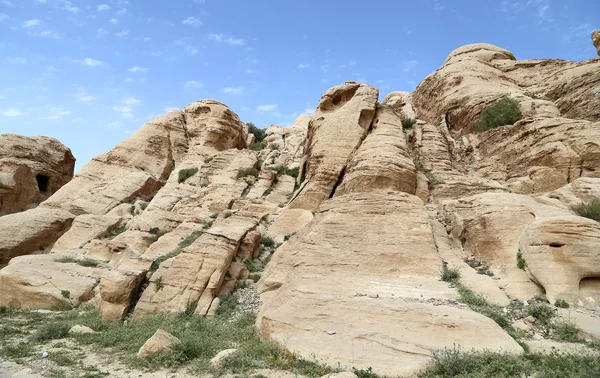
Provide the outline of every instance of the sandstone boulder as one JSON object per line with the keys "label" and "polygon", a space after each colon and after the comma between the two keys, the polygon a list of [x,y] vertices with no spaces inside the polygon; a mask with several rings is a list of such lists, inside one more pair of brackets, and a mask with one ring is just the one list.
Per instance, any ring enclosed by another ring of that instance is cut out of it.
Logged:
{"label": "sandstone boulder", "polygon": [[593,44],[597,51],[598,56],[600,56],[600,29],[595,31],[592,34],[592,40]]}
{"label": "sandstone boulder", "polygon": [[237,349],[227,349],[221,351],[210,360],[211,365],[215,368],[219,368],[225,359],[226,359],[233,355],[237,352]]}
{"label": "sandstone boulder", "polygon": [[347,82],[346,84],[329,89],[322,97],[318,107],[310,122],[305,147],[305,156],[301,175],[305,181],[290,204],[291,208],[300,208],[308,210],[316,209],[320,203],[333,195],[337,183],[344,168],[349,161],[353,153],[359,146],[369,129],[374,116],[378,94],[378,90],[368,85],[354,82]]}
{"label": "sandstone boulder", "polygon": [[47,137],[28,137],[12,134],[0,134],[0,215],[13,213],[25,210],[28,205],[41,203],[72,179],[76,160],[69,149],[55,139]]}
{"label": "sandstone boulder", "polygon": [[151,359],[155,357],[160,354],[172,351],[174,347],[181,344],[181,341],[177,338],[169,333],[161,329],[158,329],[151,338],[147,340],[137,353],[138,357],[145,359]]}

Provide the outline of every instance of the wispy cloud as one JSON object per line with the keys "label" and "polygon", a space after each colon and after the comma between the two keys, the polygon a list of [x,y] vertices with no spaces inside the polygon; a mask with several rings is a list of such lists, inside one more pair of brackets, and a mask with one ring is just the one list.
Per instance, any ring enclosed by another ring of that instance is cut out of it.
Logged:
{"label": "wispy cloud", "polygon": [[10,108],[6,109],[0,109],[0,114],[1,114],[5,117],[17,117],[23,115],[23,114],[19,109],[15,108]]}
{"label": "wispy cloud", "polygon": [[232,94],[234,95],[238,95],[243,93],[243,87],[227,87],[220,90],[224,93]]}
{"label": "wispy cloud", "polygon": [[202,88],[204,85],[201,83],[197,81],[187,81],[184,86],[188,89],[197,88]]}
{"label": "wispy cloud", "polygon": [[299,63],[298,68],[303,69],[309,68],[311,66],[308,64],[300,64]]}
{"label": "wispy cloud", "polygon": [[45,30],[37,34],[41,37],[57,39],[60,39],[60,34],[51,30]]}
{"label": "wispy cloud", "polygon": [[88,66],[93,67],[101,66],[102,64],[102,62],[98,60],[87,57],[85,58],[86,59],[74,61],[77,63],[83,64]]}
{"label": "wispy cloud", "polygon": [[102,4],[97,6],[97,11],[106,11],[110,10],[110,6],[106,4]]}
{"label": "wispy cloud", "polygon": [[228,44],[234,46],[244,46],[245,44],[245,40],[238,38],[231,37],[224,34],[209,33],[206,38],[216,41],[216,42]]}
{"label": "wispy cloud", "polygon": [[10,64],[16,65],[25,64],[27,61],[27,59],[22,57],[9,57],[8,59],[7,57],[7,62]]}
{"label": "wispy cloud", "polygon": [[134,118],[133,111],[132,107],[116,105],[112,108],[114,112],[120,113],[121,117],[125,118],[126,119],[130,119]]}
{"label": "wispy cloud", "polygon": [[119,38],[129,35],[129,31],[127,30],[122,30],[121,32],[114,34]]}
{"label": "wispy cloud", "polygon": [[97,28],[97,34],[100,36],[105,36],[109,33],[103,28],[99,28],[98,30]]}
{"label": "wispy cloud", "polygon": [[202,23],[198,18],[194,17],[188,17],[188,18],[182,21],[182,24],[196,27],[202,25]]}
{"label": "wispy cloud", "polygon": [[32,19],[23,22],[22,27],[27,28],[34,27],[38,25],[41,21],[38,19]]}
{"label": "wispy cloud", "polygon": [[197,49],[190,45],[186,45],[186,52],[190,55],[194,56],[195,55],[198,53],[198,49]]}
{"label": "wispy cloud", "polygon": [[134,97],[127,97],[121,102],[125,105],[130,106],[136,105],[141,103],[141,100],[138,99]]}
{"label": "wispy cloud", "polygon": [[96,98],[92,96],[86,94],[86,92],[83,88],[79,88],[76,94],[75,95],[78,101],[88,104],[89,104]]}
{"label": "wispy cloud", "polygon": [[63,117],[70,115],[72,112],[69,110],[59,107],[51,107],[48,114],[43,116],[38,117],[39,120],[58,120],[63,119]]}
{"label": "wispy cloud", "polygon": [[267,105],[261,105],[257,107],[257,111],[265,112],[269,112],[274,111],[278,108],[278,104],[269,104]]}
{"label": "wispy cloud", "polygon": [[127,71],[134,73],[146,73],[148,72],[148,68],[137,66],[136,66],[129,68],[129,70]]}
{"label": "wispy cloud", "polygon": [[122,16],[126,14],[127,13],[127,9],[123,8],[121,9],[115,13],[119,16]]}
{"label": "wispy cloud", "polygon": [[113,24],[113,25],[118,23],[118,20],[114,18],[110,18],[108,22],[112,24]]}

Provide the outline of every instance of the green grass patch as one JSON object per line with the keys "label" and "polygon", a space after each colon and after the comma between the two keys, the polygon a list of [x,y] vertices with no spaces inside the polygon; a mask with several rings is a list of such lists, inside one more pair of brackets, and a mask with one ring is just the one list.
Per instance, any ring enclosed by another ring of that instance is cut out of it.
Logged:
{"label": "green grass patch", "polygon": [[96,267],[100,265],[100,261],[95,260],[87,258],[81,259],[66,256],[54,260],[55,262],[64,263],[73,263],[86,267]]}
{"label": "green grass patch", "polygon": [[516,257],[517,263],[517,267],[520,269],[524,270],[526,266],[526,264],[525,260],[522,255],[521,251],[518,251]]}
{"label": "green grass patch", "polygon": [[50,323],[42,324],[37,330],[33,337],[37,341],[44,341],[64,338],[68,335],[69,329],[72,327],[68,324],[63,322],[52,322]]}
{"label": "green grass patch", "polygon": [[266,247],[274,247],[276,243],[275,242],[271,237],[265,236],[261,236],[260,243],[261,244]]}
{"label": "green grass patch", "polygon": [[578,205],[573,207],[572,209],[577,215],[591,219],[600,222],[600,199],[596,198],[588,202],[583,202]]}
{"label": "green grass patch", "polygon": [[488,302],[484,297],[476,293],[464,284],[458,283],[457,288],[461,301],[469,306],[472,310],[492,319],[501,327],[508,331],[512,331],[509,320],[503,312],[502,307]]}
{"label": "green grass patch", "polygon": [[182,183],[186,181],[188,179],[196,174],[199,170],[199,169],[195,167],[193,168],[188,168],[179,170],[178,175],[178,183]]}
{"label": "green grass patch", "polygon": [[412,128],[417,121],[418,120],[414,118],[404,117],[402,119],[402,125],[404,129],[412,129]]}
{"label": "green grass patch", "polygon": [[6,358],[10,358],[14,359],[23,358],[29,357],[35,353],[34,347],[29,343],[19,343],[17,344],[7,344],[3,345],[0,349],[0,355]]}
{"label": "green grass patch", "polygon": [[248,272],[253,273],[262,271],[264,269],[262,265],[260,263],[256,263],[251,260],[247,260],[243,262],[245,266],[248,271]]}
{"label": "green grass patch", "polygon": [[565,309],[570,307],[568,303],[565,300],[561,299],[557,299],[555,302],[554,306],[559,308],[563,308]]}
{"label": "green grass patch", "polygon": [[112,240],[121,234],[128,230],[126,226],[118,226],[110,231],[106,236],[106,239],[111,240]]}
{"label": "green grass patch", "polygon": [[554,308],[547,304],[542,302],[543,303],[536,303],[532,304],[526,308],[527,314],[533,316],[540,324],[544,325],[548,325],[550,320],[554,317],[555,313]]}
{"label": "green grass patch", "polygon": [[522,117],[517,101],[508,97],[504,97],[483,109],[481,113],[480,120],[472,125],[473,129],[478,132],[481,132],[489,130],[502,126],[511,125],[520,120]]}
{"label": "green grass patch", "polygon": [[453,283],[458,281],[460,278],[460,274],[459,269],[455,268],[449,268],[446,263],[441,268],[440,272],[441,280],[445,282],[449,282]]}
{"label": "green grass patch", "polygon": [[553,332],[555,338],[561,341],[572,342],[578,342],[582,341],[578,338],[579,329],[574,322],[565,320],[560,320],[552,324],[552,328]]}
{"label": "green grass patch", "polygon": [[252,167],[248,167],[250,168],[239,168],[237,174],[236,178],[243,178],[249,176],[251,176],[258,177],[259,173],[259,172],[256,168]]}
{"label": "green grass patch", "polygon": [[202,230],[197,230],[188,235],[183,241],[181,241],[176,249],[165,255],[159,257],[153,261],[149,269],[150,272],[155,272],[163,262],[171,258],[175,257],[181,253],[183,249],[189,246],[197,239],[202,235]]}

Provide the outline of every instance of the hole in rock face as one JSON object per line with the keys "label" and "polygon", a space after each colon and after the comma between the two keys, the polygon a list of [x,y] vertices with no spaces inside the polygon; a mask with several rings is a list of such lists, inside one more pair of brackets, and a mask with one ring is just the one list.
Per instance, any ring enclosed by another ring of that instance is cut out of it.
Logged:
{"label": "hole in rock face", "polygon": [[550,247],[555,248],[559,248],[565,245],[564,243],[554,242],[553,242],[549,244]]}
{"label": "hole in rock face", "polygon": [[39,190],[41,193],[45,193],[48,191],[50,178],[49,176],[38,174],[37,176],[36,174],[36,179]]}
{"label": "hole in rock face", "polygon": [[332,99],[332,103],[334,106],[338,106],[341,102],[342,96],[339,94],[338,94]]}

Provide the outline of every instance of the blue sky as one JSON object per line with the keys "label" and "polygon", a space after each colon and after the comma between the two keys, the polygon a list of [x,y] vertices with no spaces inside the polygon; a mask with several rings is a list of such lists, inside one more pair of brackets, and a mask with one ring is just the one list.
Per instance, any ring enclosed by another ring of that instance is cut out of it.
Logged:
{"label": "blue sky", "polygon": [[365,81],[379,88],[382,96],[393,90],[411,91],[422,79],[441,65],[450,51],[464,44],[480,42],[492,43],[511,50],[518,59],[551,58],[586,60],[596,56],[590,37],[592,30],[600,27],[600,1],[504,0],[338,1],[306,0],[93,0],[0,0],[0,133],[53,136],[70,147],[78,160],[78,169],[94,155],[107,151],[149,120],[173,108],[181,108],[197,99],[214,98],[227,104],[244,120],[265,128],[271,124],[289,125],[298,114],[313,111],[324,90],[348,80]]}

